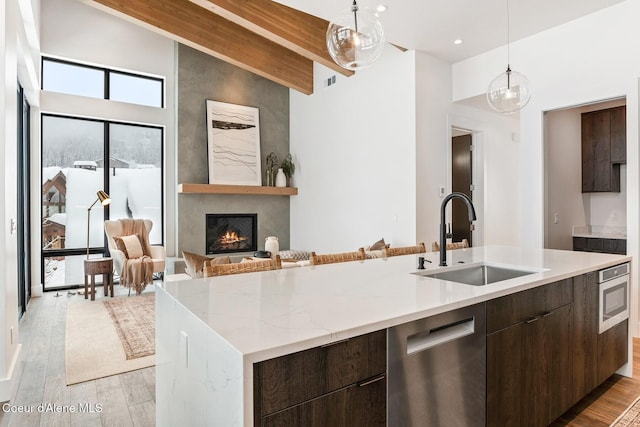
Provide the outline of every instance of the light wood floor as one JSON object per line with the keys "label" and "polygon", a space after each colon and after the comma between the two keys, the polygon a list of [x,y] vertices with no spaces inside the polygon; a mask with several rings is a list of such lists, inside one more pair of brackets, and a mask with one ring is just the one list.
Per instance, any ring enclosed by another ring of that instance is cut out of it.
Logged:
{"label": "light wood floor", "polygon": [[[27,312],[20,321],[19,332],[22,345],[21,358],[17,371],[11,405],[37,406],[39,403],[76,406],[90,402],[102,404],[102,411],[91,413],[37,413],[0,413],[0,426],[77,426],[81,427],[100,426],[155,426],[155,368],[152,367],[69,386],[65,386],[64,347],[67,304],[72,301],[84,300],[84,296],[76,295],[67,296],[67,291],[60,291],[61,297],[54,297],[55,293],[47,292],[42,297],[30,299]],[[127,291],[116,284],[116,293],[126,295]],[[105,297],[100,295],[103,288],[99,288],[95,302]]]}
{"label": "light wood floor", "polygon": [[[46,293],[43,297],[31,299],[27,313],[20,322],[20,340],[23,344],[21,361],[17,369],[12,401],[13,405],[37,405],[41,403],[49,403],[61,405],[76,405],[83,402],[99,402],[104,407],[100,413],[53,413],[5,414],[0,412],[0,426],[153,426],[155,422],[155,371],[153,367],[70,386],[65,386],[64,359],[64,344],[67,302],[83,299],[80,295],[67,296],[65,290],[60,297],[54,297],[55,293]],[[595,390],[553,423],[553,427],[567,426],[576,427],[608,427],[640,394],[640,339],[634,339],[634,379],[615,375]],[[127,292],[116,285],[116,292],[123,294]],[[105,297],[98,295],[97,300]]]}

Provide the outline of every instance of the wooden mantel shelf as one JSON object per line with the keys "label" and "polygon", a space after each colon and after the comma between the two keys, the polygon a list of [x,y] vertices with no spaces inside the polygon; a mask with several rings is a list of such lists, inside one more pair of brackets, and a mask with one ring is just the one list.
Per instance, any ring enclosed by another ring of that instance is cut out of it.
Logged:
{"label": "wooden mantel shelf", "polygon": [[295,187],[281,187],[259,186],[235,185],[207,184],[183,183],[178,185],[178,193],[185,194],[233,194],[256,195],[297,195],[299,190]]}

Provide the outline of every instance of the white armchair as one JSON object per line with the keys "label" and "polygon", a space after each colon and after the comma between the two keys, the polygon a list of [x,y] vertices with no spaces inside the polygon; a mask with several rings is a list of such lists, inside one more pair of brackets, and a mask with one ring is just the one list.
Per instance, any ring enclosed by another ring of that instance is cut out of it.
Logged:
{"label": "white armchair", "polygon": [[[112,257],[116,273],[121,276],[125,262],[125,255],[122,251],[118,250],[113,237],[121,237],[123,233],[122,223],[118,220],[106,220],[104,224],[104,228],[108,239],[108,247]],[[150,245],[151,255],[153,263],[153,272],[163,274],[165,269],[165,264],[166,252],[164,246]],[[144,219],[145,228],[148,240],[148,235],[153,226],[152,220]]]}

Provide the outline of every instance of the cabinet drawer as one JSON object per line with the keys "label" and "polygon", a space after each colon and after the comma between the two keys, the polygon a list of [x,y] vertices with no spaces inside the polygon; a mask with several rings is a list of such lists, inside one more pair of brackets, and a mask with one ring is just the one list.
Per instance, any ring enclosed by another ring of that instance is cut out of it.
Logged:
{"label": "cabinet drawer", "polygon": [[95,274],[102,274],[111,273],[113,270],[113,263],[111,259],[104,260],[91,260],[85,261],[85,275]]}
{"label": "cabinet drawer", "polygon": [[298,404],[344,387],[373,377],[386,372],[386,329],[372,333],[352,338],[348,340],[299,352],[265,361],[254,365],[254,376],[255,388],[259,395],[255,396],[259,411],[263,416]]}
{"label": "cabinet drawer", "polygon": [[386,423],[386,380],[384,374],[367,382],[350,386],[265,417],[262,423],[262,427],[291,427],[295,426],[316,427],[336,426],[351,427],[372,427],[377,426],[384,427]]}
{"label": "cabinet drawer", "polygon": [[551,284],[505,296],[487,302],[487,333],[491,333],[523,321],[525,321],[564,305],[571,303],[573,299],[573,294],[572,279],[565,279]]}

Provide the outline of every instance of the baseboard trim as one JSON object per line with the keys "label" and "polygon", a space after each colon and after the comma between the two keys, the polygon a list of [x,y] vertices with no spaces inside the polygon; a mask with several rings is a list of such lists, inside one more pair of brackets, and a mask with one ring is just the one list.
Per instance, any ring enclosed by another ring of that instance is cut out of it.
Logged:
{"label": "baseboard trim", "polygon": [[33,285],[31,288],[31,296],[34,297],[41,297],[43,294],[43,285],[41,284],[37,284],[39,285]]}
{"label": "baseboard trim", "polygon": [[21,352],[22,348],[22,344],[18,344],[12,361],[9,367],[7,377],[3,379],[0,379],[0,402],[5,402],[10,401],[12,396],[14,376]]}

